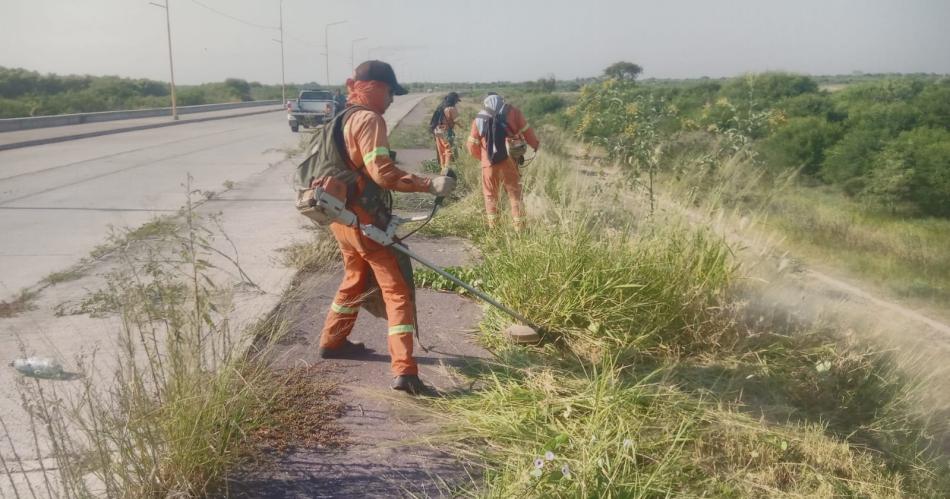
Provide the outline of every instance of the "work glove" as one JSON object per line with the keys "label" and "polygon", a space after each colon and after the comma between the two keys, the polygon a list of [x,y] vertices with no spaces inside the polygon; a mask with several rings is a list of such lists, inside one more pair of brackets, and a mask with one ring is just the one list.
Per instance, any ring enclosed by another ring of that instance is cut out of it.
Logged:
{"label": "work glove", "polygon": [[446,197],[454,191],[457,182],[455,178],[447,176],[432,177],[430,182],[429,193],[439,197]]}

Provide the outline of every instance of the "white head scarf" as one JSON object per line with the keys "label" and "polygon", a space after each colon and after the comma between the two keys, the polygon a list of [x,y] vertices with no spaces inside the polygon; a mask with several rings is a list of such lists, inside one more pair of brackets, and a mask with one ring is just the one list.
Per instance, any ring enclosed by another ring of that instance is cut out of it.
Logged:
{"label": "white head scarf", "polygon": [[492,118],[501,113],[505,105],[504,99],[498,95],[490,95],[483,102],[484,109],[477,114],[476,119],[476,125],[481,136],[485,137],[489,133],[488,126],[488,119]]}

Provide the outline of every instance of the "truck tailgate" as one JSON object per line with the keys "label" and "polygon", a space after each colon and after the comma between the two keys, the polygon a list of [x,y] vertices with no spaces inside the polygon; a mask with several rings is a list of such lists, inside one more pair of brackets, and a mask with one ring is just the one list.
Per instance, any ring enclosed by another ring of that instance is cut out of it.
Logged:
{"label": "truck tailgate", "polygon": [[332,105],[329,101],[299,101],[298,106],[301,111],[306,112],[310,112],[325,113],[328,103]]}

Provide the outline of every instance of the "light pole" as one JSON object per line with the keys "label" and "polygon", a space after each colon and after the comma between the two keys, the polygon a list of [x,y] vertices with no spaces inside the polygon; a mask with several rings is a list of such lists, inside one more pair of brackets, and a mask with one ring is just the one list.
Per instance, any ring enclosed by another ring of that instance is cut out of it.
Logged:
{"label": "light pole", "polygon": [[325,54],[326,73],[327,87],[331,86],[330,85],[329,62],[329,54],[328,33],[328,29],[330,26],[342,24],[348,22],[346,19],[341,21],[334,22],[325,25]]}
{"label": "light pole", "polygon": [[280,41],[279,41],[281,48],[281,65],[282,87],[282,98],[281,105],[286,106],[287,101],[286,96],[285,73],[284,64],[284,44],[283,27],[282,6],[283,0],[280,0]]}
{"label": "light pole", "polygon": [[355,44],[358,42],[363,41],[368,39],[368,37],[360,37],[362,38],[355,39],[351,41],[351,72],[355,70]]}
{"label": "light pole", "polygon": [[165,9],[166,15],[166,25],[168,45],[170,72],[170,84],[172,108],[172,116],[173,120],[178,120],[176,97],[176,92],[174,76],[174,71],[172,51],[172,46],[170,30],[170,17],[169,0],[165,0],[165,4],[163,5],[153,2],[148,2],[152,5]]}

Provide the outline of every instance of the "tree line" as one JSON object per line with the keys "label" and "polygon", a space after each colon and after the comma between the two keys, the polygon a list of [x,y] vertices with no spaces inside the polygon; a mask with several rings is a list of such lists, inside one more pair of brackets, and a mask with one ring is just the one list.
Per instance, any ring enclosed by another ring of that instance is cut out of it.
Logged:
{"label": "tree line", "polygon": [[[108,76],[70,75],[43,74],[25,69],[0,67],[0,118],[7,118],[129,109],[138,109],[170,106],[170,89],[168,82]],[[197,85],[177,85],[176,90],[177,104],[181,106],[258,100],[281,99],[281,85],[266,85],[237,78],[229,78],[224,81]],[[296,95],[298,85],[288,86],[288,95]],[[306,84],[299,87],[318,88],[317,84]]]}
{"label": "tree line", "polygon": [[950,77],[920,75],[884,78],[847,85],[836,91],[823,90],[812,76],[776,72],[746,75],[723,81],[699,80],[645,84],[635,81],[640,66],[611,66],[604,80],[585,86],[576,105],[568,110],[571,125],[579,136],[603,144],[611,155],[633,166],[656,168],[662,164],[662,152],[669,149],[670,141],[691,134],[716,134],[735,147],[755,153],[758,164],[772,174],[797,169],[805,180],[838,186],[845,194],[867,201],[869,206],[905,215],[950,217]]}

